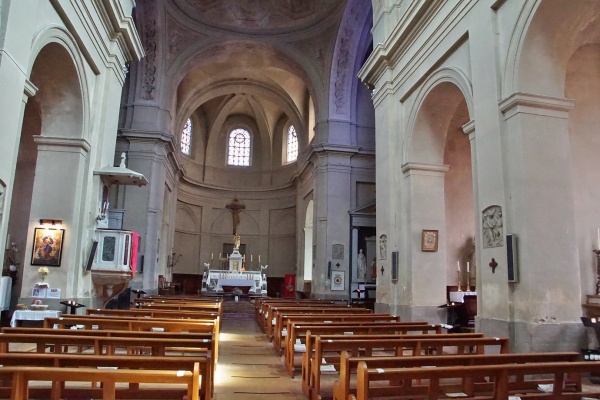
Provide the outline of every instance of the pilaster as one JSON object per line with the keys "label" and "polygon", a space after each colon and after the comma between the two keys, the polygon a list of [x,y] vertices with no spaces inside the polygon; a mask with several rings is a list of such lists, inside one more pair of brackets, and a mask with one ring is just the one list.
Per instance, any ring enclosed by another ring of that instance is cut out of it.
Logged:
{"label": "pilaster", "polygon": [[[515,351],[542,351],[556,348],[558,342],[575,343],[574,337],[583,332],[579,320],[581,313],[581,289],[575,225],[572,172],[568,122],[569,111],[574,103],[570,100],[527,93],[516,93],[499,103],[505,120],[504,135],[502,139],[506,162],[506,209],[504,213],[504,234],[516,234],[518,238],[518,282],[509,284],[509,326]],[[501,264],[496,272],[506,276],[506,267]],[[565,335],[572,337],[565,341]]]}

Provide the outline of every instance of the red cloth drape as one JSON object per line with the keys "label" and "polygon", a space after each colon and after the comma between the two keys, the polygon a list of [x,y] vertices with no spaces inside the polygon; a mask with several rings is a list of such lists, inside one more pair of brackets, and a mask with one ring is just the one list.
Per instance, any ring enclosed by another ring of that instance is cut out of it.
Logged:
{"label": "red cloth drape", "polygon": [[287,274],[284,276],[283,291],[283,297],[286,298],[295,298],[295,291],[296,275],[294,274]]}
{"label": "red cloth drape", "polygon": [[139,236],[136,232],[132,232],[132,247],[130,265],[133,275],[135,275],[136,274],[137,262],[139,247]]}

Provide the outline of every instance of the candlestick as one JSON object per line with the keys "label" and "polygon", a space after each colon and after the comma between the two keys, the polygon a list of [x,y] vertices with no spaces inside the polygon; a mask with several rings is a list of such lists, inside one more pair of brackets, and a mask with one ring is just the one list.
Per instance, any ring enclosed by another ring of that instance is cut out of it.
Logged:
{"label": "candlestick", "polygon": [[458,285],[458,291],[461,292],[462,292],[461,285],[460,272],[460,268],[457,272],[458,282],[457,287]]}

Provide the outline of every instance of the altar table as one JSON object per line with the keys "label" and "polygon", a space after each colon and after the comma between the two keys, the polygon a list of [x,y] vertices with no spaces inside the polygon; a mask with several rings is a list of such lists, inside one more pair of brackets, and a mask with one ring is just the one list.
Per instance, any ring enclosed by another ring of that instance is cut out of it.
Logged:
{"label": "altar table", "polygon": [[57,310],[45,310],[41,311],[27,310],[16,310],[13,314],[11,319],[10,326],[14,327],[18,326],[19,321],[43,321],[47,317],[60,317],[62,313]]}

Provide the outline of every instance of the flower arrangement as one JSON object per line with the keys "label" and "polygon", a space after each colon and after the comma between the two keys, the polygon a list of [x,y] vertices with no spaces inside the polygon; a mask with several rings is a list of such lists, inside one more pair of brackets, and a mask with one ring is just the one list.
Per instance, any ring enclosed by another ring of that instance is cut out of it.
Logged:
{"label": "flower arrangement", "polygon": [[41,267],[38,269],[38,273],[42,281],[44,281],[46,276],[47,275],[49,274],[49,270],[48,267]]}
{"label": "flower arrangement", "polygon": [[15,242],[12,242],[11,245],[10,249],[7,249],[5,257],[5,273],[7,270],[14,272],[20,264],[18,260],[18,256],[19,250]]}

